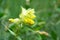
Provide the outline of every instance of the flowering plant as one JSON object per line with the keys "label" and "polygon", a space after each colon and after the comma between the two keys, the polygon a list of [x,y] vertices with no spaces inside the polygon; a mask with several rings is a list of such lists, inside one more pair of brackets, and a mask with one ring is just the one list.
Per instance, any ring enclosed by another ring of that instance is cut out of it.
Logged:
{"label": "flowering plant", "polygon": [[[19,14],[19,18],[15,18],[15,19],[11,18],[9,19],[10,24],[9,24],[9,28],[8,27],[6,27],[8,31],[10,32],[12,35],[14,35],[18,40],[22,40],[22,39],[26,40],[26,39],[22,38],[22,36],[24,36],[23,34],[25,34],[26,37],[26,34],[28,34],[27,36],[32,35],[33,37],[34,38],[34,34],[36,37],[38,36],[38,39],[34,39],[34,40],[42,40],[40,35],[39,35],[44,34],[44,35],[48,36],[48,33],[43,31],[42,32],[40,32],[40,29],[37,30],[36,29],[34,29],[34,27],[28,27],[31,26],[35,24],[35,22],[34,19],[36,18],[35,12],[34,9],[29,8],[29,9],[26,10],[25,8],[21,7],[22,8],[22,12]],[[32,38],[30,39],[28,38],[28,40],[33,40]],[[42,24],[44,24],[44,22],[41,22]],[[27,23],[28,25],[26,25]],[[37,35],[35,35],[36,33]],[[26,33],[26,32],[28,32]],[[21,33],[23,33],[21,34]],[[11,26],[10,26],[11,25]],[[19,35],[20,35],[20,36]]]}

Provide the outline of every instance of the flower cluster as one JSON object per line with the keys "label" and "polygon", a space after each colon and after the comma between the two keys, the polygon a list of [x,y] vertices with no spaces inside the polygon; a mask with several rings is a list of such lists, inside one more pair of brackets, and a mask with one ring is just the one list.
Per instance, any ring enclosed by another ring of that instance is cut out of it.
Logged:
{"label": "flower cluster", "polygon": [[22,7],[22,11],[20,15],[19,16],[22,20],[24,23],[33,24],[35,23],[33,19],[37,16],[34,15],[35,12],[34,9],[27,9],[27,10]]}
{"label": "flower cluster", "polygon": [[35,22],[34,23],[34,18],[37,17],[33,14],[35,13],[34,9],[30,9],[32,8],[26,10],[25,8],[21,7],[22,9],[22,11],[19,15],[19,19],[9,19],[9,21],[14,22],[19,22],[20,20],[25,23],[30,24],[34,24]]}

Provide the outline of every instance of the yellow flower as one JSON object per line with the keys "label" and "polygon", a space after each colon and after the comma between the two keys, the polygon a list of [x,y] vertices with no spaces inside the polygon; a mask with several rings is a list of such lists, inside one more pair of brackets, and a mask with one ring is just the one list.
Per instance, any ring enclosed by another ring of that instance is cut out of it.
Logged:
{"label": "yellow flower", "polygon": [[12,19],[12,18],[8,20],[11,22],[16,23],[23,22],[29,24],[34,24],[35,23],[33,19],[36,17],[34,14],[35,13],[34,9],[27,9],[26,11],[26,9],[22,7],[22,11],[20,15],[19,14],[20,19],[18,18]]}
{"label": "yellow flower", "polygon": [[22,11],[20,15],[19,16],[22,20],[24,23],[32,24],[36,23],[32,20],[36,17],[34,14],[35,13],[34,9],[27,9],[26,11],[26,9],[22,7]]}
{"label": "yellow flower", "polygon": [[12,19],[13,18],[9,19],[10,22],[15,23],[19,23],[20,21],[18,18]]}
{"label": "yellow flower", "polygon": [[33,19],[37,16],[34,15],[35,12],[34,9],[27,9],[27,10],[22,7],[22,11],[20,15],[18,16],[21,18],[29,17],[29,18]]}
{"label": "yellow flower", "polygon": [[26,18],[24,18],[24,22],[30,24],[34,24],[35,23],[32,19]]}

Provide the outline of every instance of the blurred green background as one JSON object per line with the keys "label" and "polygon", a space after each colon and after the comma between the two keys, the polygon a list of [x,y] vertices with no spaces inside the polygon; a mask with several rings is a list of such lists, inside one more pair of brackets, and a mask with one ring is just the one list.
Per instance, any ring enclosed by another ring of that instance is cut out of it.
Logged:
{"label": "blurred green background", "polygon": [[[46,23],[44,25],[40,25],[40,27],[43,26],[43,28],[41,30],[47,31],[50,35],[50,37],[42,36],[42,40],[60,40],[60,0],[0,0],[0,40],[16,40],[18,39],[14,39],[16,38],[10,34],[9,33],[8,31],[7,33],[4,27],[4,25],[5,25],[9,24],[7,23],[9,18],[16,18],[20,17],[18,16],[21,12],[21,6],[22,6],[27,9],[30,8],[34,8],[35,9],[35,13],[37,17],[36,20],[37,18],[37,22],[45,21]],[[27,39],[22,39],[25,40],[29,40]],[[36,26],[37,26],[37,25],[36,24]],[[11,35],[11,36],[10,37],[10,35]],[[27,38],[28,38],[28,37],[27,36]],[[31,40],[31,39],[30,38],[30,40]],[[34,39],[33,38],[33,40],[34,40]],[[39,40],[40,40],[40,39],[39,38]]]}

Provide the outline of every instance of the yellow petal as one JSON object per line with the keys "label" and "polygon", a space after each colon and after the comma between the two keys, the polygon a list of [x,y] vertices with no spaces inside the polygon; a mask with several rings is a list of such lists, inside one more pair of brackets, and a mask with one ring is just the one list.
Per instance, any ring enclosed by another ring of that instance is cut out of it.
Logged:
{"label": "yellow petal", "polygon": [[24,22],[30,24],[34,24],[34,21],[32,19],[26,18],[25,17]]}
{"label": "yellow petal", "polygon": [[34,9],[28,9],[27,12],[29,14],[34,14],[35,13]]}
{"label": "yellow petal", "polygon": [[12,19],[9,19],[10,22],[14,22],[14,19],[10,18]]}
{"label": "yellow petal", "polygon": [[13,18],[9,19],[10,22],[15,23],[19,23],[20,21],[18,18],[12,19]]}

